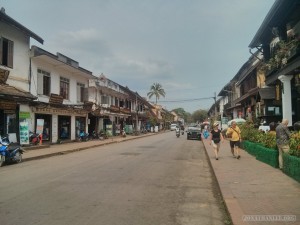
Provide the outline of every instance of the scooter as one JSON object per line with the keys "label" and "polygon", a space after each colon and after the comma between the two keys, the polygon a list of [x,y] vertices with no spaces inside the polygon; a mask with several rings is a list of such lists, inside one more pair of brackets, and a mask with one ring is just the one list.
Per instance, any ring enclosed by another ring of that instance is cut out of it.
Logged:
{"label": "scooter", "polygon": [[94,130],[94,132],[93,130],[90,136],[91,139],[100,139],[100,137],[98,133]]}
{"label": "scooter", "polygon": [[0,166],[1,168],[4,164],[13,163],[18,163],[22,162],[22,155],[24,151],[20,146],[10,146],[10,143],[8,137],[4,137],[2,138],[0,136]]}
{"label": "scooter", "polygon": [[40,143],[40,135],[36,133],[34,133],[30,131],[29,132],[29,140],[30,144],[36,145]]}
{"label": "scooter", "polygon": [[89,134],[83,131],[80,131],[78,139],[80,141],[88,141],[89,139]]}
{"label": "scooter", "polygon": [[178,130],[176,130],[176,135],[178,139],[180,136],[180,131]]}

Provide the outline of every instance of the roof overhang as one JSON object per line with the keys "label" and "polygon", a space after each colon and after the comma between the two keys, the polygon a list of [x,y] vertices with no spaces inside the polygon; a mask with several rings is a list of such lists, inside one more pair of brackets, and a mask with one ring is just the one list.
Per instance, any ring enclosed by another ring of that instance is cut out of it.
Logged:
{"label": "roof overhang", "polygon": [[4,9],[1,9],[0,12],[0,21],[9,25],[19,30],[24,33],[24,34],[29,36],[33,38],[40,43],[43,44],[44,40],[39,36],[33,32],[10,17],[6,14]]}
{"label": "roof overhang", "polygon": [[0,84],[0,98],[9,99],[7,100],[24,101],[32,101],[38,98],[28,92],[23,91],[12,86],[5,84]]}

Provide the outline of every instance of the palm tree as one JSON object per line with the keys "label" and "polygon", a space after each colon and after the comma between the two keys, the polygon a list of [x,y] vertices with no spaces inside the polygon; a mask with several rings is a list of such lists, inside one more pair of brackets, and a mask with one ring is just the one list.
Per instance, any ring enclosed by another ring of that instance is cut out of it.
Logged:
{"label": "palm tree", "polygon": [[162,84],[157,83],[153,83],[153,85],[151,85],[150,90],[151,91],[147,93],[147,95],[149,98],[150,100],[152,96],[155,96],[156,98],[156,103],[157,105],[157,101],[160,97],[161,96],[165,97],[165,95],[166,95],[164,90],[161,85]]}

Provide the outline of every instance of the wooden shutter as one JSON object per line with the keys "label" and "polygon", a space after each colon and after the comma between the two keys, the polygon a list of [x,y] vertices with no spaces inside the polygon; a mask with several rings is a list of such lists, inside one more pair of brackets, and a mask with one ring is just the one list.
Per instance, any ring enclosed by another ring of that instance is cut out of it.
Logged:
{"label": "wooden shutter", "polygon": [[2,58],[3,60],[2,54],[3,56],[3,38],[0,38],[0,65],[3,65]]}
{"label": "wooden shutter", "polygon": [[11,68],[13,68],[13,49],[14,45],[13,41],[8,40],[8,49],[7,62],[7,66]]}

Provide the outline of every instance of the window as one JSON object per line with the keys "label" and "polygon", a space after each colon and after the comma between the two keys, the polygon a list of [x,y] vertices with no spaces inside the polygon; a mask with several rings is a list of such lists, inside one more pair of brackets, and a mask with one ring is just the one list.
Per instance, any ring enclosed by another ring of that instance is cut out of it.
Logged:
{"label": "window", "polygon": [[11,41],[7,39],[2,37],[0,40],[0,64],[8,67],[13,68],[13,49],[14,45],[13,41]]}
{"label": "window", "polygon": [[78,83],[77,84],[77,102],[84,102],[84,84]]}
{"label": "window", "polygon": [[49,72],[44,71],[40,69],[38,69],[37,72],[37,94],[43,95],[50,96],[50,91],[51,77]]}
{"label": "window", "polygon": [[109,104],[109,97],[107,96],[103,96],[102,94],[101,99],[101,104]]}
{"label": "window", "polygon": [[61,77],[60,78],[60,94],[63,98],[64,99],[70,100],[69,99],[69,79]]}

